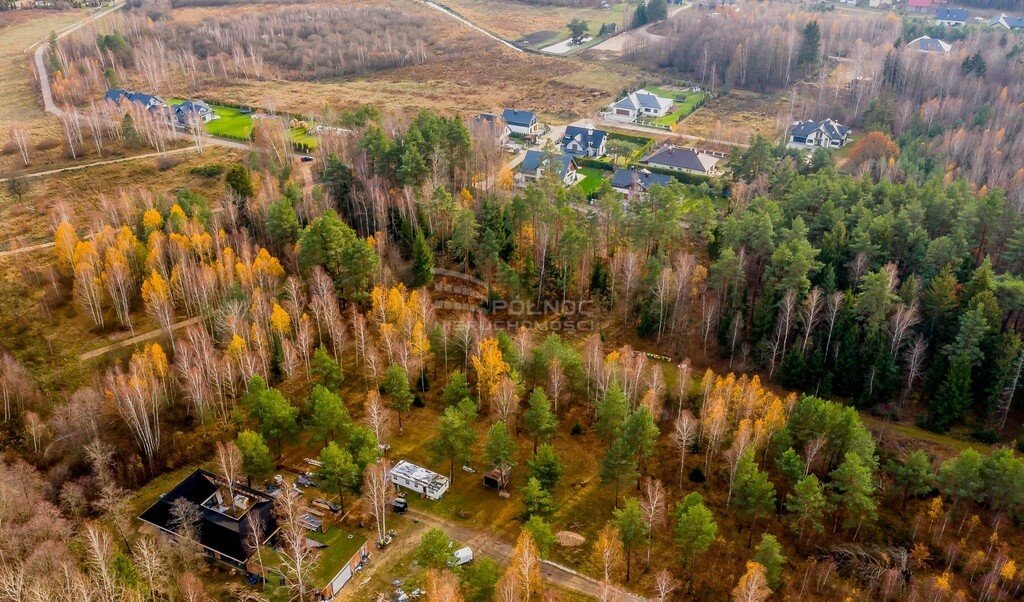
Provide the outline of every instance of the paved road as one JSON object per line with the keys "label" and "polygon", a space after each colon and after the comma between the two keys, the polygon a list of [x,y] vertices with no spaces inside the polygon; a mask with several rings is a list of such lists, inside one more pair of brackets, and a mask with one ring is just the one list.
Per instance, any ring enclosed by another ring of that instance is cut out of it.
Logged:
{"label": "paved road", "polygon": [[638,132],[647,135],[659,135],[699,142],[718,144],[741,148],[748,148],[749,144],[691,135],[655,128],[633,123],[627,123],[599,118],[595,120],[595,125],[616,129],[621,129]]}
{"label": "paved road", "polygon": [[505,39],[484,29],[458,14],[447,7],[429,0],[419,0],[424,4],[431,8],[441,12],[448,16],[453,18],[494,40],[517,52],[524,52],[524,50]]}
{"label": "paved road", "polygon": [[[410,509],[408,515],[430,526],[441,528],[448,536],[462,544],[493,558],[503,565],[507,565],[512,557],[514,546],[480,530],[470,528],[438,517],[420,510]],[[545,560],[541,567],[541,574],[545,581],[593,598],[600,598],[604,588],[601,583],[590,577],[578,573],[570,569]],[[647,599],[618,588],[614,588],[609,599],[614,601],[641,602]]]}
{"label": "paved road", "polygon": [[[644,42],[656,42],[665,39],[664,37],[647,31],[659,22],[638,28],[627,30],[604,41],[591,48],[593,50],[617,53],[622,53],[627,45]],[[668,17],[670,18],[680,11],[688,8],[693,5],[688,2],[682,5],[672,8],[669,12]]]}
{"label": "paved road", "polygon": [[[54,102],[46,66],[45,56],[49,46],[47,39],[38,43],[34,54],[34,58],[41,87],[45,110],[49,113],[59,116],[63,116],[63,112]],[[121,8],[124,4],[124,0],[119,0],[109,8],[96,13],[56,34],[59,39],[65,37],[78,30],[88,23],[103,17]]]}

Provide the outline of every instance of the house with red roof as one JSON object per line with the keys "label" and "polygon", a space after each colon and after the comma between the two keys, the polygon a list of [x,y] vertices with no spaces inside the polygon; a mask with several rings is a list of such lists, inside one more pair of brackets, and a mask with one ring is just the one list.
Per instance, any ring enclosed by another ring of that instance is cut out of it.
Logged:
{"label": "house with red roof", "polygon": [[933,0],[907,0],[907,8],[908,12],[927,12],[931,10],[934,4]]}

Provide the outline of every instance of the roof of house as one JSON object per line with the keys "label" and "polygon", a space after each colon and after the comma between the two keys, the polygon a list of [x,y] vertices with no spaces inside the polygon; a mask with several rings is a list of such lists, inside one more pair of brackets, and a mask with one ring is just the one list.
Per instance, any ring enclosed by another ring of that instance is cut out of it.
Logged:
{"label": "roof of house", "polygon": [[850,128],[842,125],[830,118],[820,121],[811,120],[794,122],[789,131],[790,135],[796,137],[806,137],[816,131],[821,131],[831,140],[841,140],[849,134]]}
{"label": "roof of house", "polygon": [[596,148],[601,146],[607,136],[607,132],[602,130],[596,129],[590,124],[582,126],[567,126],[562,141],[563,146],[575,140],[584,148],[591,147]]}
{"label": "roof of house", "polygon": [[933,4],[932,0],[908,0],[908,7],[917,8],[930,8]]}
{"label": "roof of house", "polygon": [[938,8],[936,12],[936,19],[942,21],[967,22],[969,15],[967,9],[957,8]]}
{"label": "roof of house", "polygon": [[998,17],[996,17],[988,21],[988,26],[997,26],[1001,25],[1010,29],[1019,29],[1024,28],[1024,17],[1011,17],[1003,13]]}
{"label": "roof of house", "polygon": [[922,36],[910,42],[906,45],[911,49],[924,52],[949,53],[952,47],[951,44],[945,42],[939,39],[926,36]]}
{"label": "roof of house", "polygon": [[177,499],[184,499],[196,505],[200,509],[199,542],[204,548],[243,563],[251,554],[245,541],[250,536],[252,519],[258,516],[262,525],[264,542],[278,530],[273,511],[273,497],[241,484],[235,484],[233,488],[234,499],[229,507],[224,499],[227,490],[224,479],[208,471],[197,469],[141,514],[138,518],[167,532],[176,533],[172,517],[172,506]]}
{"label": "roof of house", "polygon": [[121,89],[109,89],[105,95],[105,99],[116,103],[124,99],[134,103],[138,103],[148,108],[152,108],[166,106],[165,101],[158,96],[134,91],[128,91]]}
{"label": "roof of house", "polygon": [[630,189],[635,182],[641,190],[646,191],[655,185],[668,185],[673,179],[671,176],[653,173],[646,169],[618,168],[614,173],[611,183],[614,188],[623,189]]}
{"label": "roof of house", "polygon": [[613,108],[636,110],[643,108],[661,109],[666,110],[671,107],[673,103],[672,99],[660,97],[644,89],[641,89],[628,94],[613,105]]}
{"label": "roof of house", "polygon": [[[545,155],[544,151],[534,150],[527,151],[521,166],[521,171],[526,171],[535,172],[544,163]],[[552,157],[557,161],[561,161],[560,175],[563,179],[568,172],[570,166],[574,164],[574,160],[571,156],[560,154],[556,154]]]}
{"label": "roof of house", "polygon": [[201,100],[194,101],[186,101],[174,106],[176,112],[192,112],[203,113],[212,111],[211,107],[205,102]]}
{"label": "roof of house", "polygon": [[480,113],[474,117],[474,123],[485,123],[493,125],[498,123],[498,121],[501,117],[493,113]]}
{"label": "roof of house", "polygon": [[669,145],[659,149],[642,161],[643,163],[658,166],[663,166],[671,168],[695,171],[708,174],[718,162],[717,158],[706,154],[700,153],[688,148],[681,148]]}
{"label": "roof of house", "polygon": [[537,119],[536,115],[531,111],[512,109],[505,108],[503,112],[503,119],[505,120],[506,124],[523,127],[529,127],[536,123]]}

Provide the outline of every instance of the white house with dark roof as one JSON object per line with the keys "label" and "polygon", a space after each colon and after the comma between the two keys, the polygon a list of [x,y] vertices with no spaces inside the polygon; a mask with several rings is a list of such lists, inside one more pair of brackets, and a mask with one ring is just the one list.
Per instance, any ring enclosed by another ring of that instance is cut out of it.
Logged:
{"label": "white house with dark roof", "polygon": [[526,136],[534,136],[541,132],[542,125],[534,112],[529,111],[505,108],[503,112],[502,117],[506,126],[508,127],[511,133]]}
{"label": "white house with dark roof", "polygon": [[645,165],[670,170],[709,176],[718,173],[717,165],[719,158],[705,153],[701,153],[689,148],[682,148],[671,145],[666,145],[657,150],[640,162]]}
{"label": "white house with dark roof", "polygon": [[906,45],[908,49],[924,53],[949,54],[951,51],[952,45],[937,38],[932,38],[928,36],[922,36],[913,40]]}
{"label": "white house with dark roof", "polygon": [[1002,12],[999,17],[995,17],[987,22],[988,26],[993,27],[1001,27],[1009,30],[1024,29],[1024,17],[1013,17],[1009,16]]}
{"label": "white house with dark roof", "polygon": [[634,122],[640,118],[655,118],[663,116],[670,112],[674,104],[673,99],[660,97],[644,89],[640,89],[627,95],[610,106],[605,116],[608,119],[623,122]]}
{"label": "white house with dark roof", "polygon": [[552,162],[559,171],[559,176],[564,185],[569,187],[577,183],[580,178],[577,164],[572,156],[561,154],[549,155],[543,151],[535,150],[528,150],[520,166],[520,184],[525,186],[528,182],[540,180]]}
{"label": "white house with dark roof", "polygon": [[794,122],[789,129],[789,141],[787,145],[791,148],[803,149],[824,148],[840,148],[846,145],[850,140],[852,132],[850,128],[828,118],[822,121],[815,121],[811,120]]}
{"label": "white house with dark roof", "polygon": [[194,119],[202,123],[208,123],[217,117],[208,103],[201,100],[192,101],[190,100],[178,104],[173,107],[175,118],[178,125],[183,126],[189,125],[190,121]]}
{"label": "white house with dark roof", "polygon": [[578,157],[599,157],[606,154],[607,131],[596,129],[589,122],[578,126],[567,126],[560,145],[564,153]]}
{"label": "white house with dark roof", "polygon": [[959,8],[947,8],[943,7],[936,10],[936,23],[939,25],[953,27],[960,27],[965,26],[969,18],[969,14],[967,9]]}

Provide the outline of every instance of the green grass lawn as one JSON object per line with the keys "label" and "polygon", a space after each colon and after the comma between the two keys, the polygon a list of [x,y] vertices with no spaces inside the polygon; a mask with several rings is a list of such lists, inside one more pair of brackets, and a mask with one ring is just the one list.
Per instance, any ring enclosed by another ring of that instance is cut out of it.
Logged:
{"label": "green grass lawn", "polygon": [[211,106],[217,118],[207,123],[205,128],[210,135],[240,140],[249,140],[252,135],[255,125],[251,114],[238,109],[216,105]]}
{"label": "green grass lawn", "polygon": [[316,149],[318,143],[316,137],[313,135],[300,128],[290,128],[289,132],[292,142],[296,144],[304,147],[312,151]]}
{"label": "green grass lawn", "polygon": [[596,192],[604,180],[606,175],[610,173],[596,168],[585,167],[579,169],[579,173],[583,174],[585,177],[576,184],[588,196]]}
{"label": "green grass lawn", "polygon": [[648,86],[645,89],[659,96],[674,99],[676,104],[674,110],[670,113],[664,116],[651,120],[654,125],[669,127],[692,113],[698,108],[699,104],[705,96],[705,92],[699,92],[672,90],[655,86]]}

